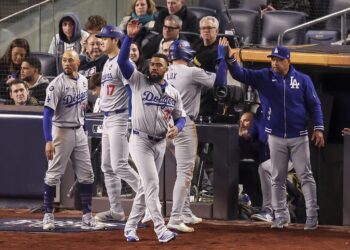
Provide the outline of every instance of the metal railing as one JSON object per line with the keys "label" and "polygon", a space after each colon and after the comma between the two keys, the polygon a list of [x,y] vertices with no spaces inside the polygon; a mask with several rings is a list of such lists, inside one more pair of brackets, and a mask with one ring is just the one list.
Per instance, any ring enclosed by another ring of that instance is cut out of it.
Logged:
{"label": "metal railing", "polygon": [[[41,6],[48,3],[52,3],[52,12],[53,24],[55,23],[54,20],[54,0],[47,0],[36,4],[35,4],[29,7],[14,13],[1,19],[0,20],[0,24],[14,17],[27,12],[38,7],[39,9],[39,29],[38,27],[39,38],[41,37]],[[41,50],[41,39],[39,39],[39,46],[39,50]],[[53,25],[54,35],[55,33],[55,26]]]}
{"label": "metal railing", "polygon": [[278,39],[278,45],[282,45],[283,43],[284,36],[288,33],[295,31],[312,26],[319,23],[330,19],[339,16],[341,16],[341,40],[345,42],[347,33],[346,16],[347,13],[350,12],[350,8],[346,8],[346,9],[330,14],[314,20],[305,23],[286,30],[279,34]]}

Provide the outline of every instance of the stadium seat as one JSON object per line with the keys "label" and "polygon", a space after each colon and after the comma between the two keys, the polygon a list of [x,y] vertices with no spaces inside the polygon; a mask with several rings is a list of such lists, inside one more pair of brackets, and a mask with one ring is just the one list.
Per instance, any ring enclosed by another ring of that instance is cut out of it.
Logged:
{"label": "stadium seat", "polygon": [[[350,7],[350,1],[348,0],[330,0],[329,5],[329,9],[328,13],[330,14],[336,12]],[[340,16],[328,20],[326,23],[326,29],[329,30],[333,30],[340,31],[341,27],[340,22],[341,18]],[[347,17],[347,27],[348,33],[350,30],[350,25],[349,27],[350,21],[350,15],[348,12]]]}
{"label": "stadium seat", "polygon": [[199,22],[204,16],[212,16],[216,17],[216,10],[214,9],[202,7],[197,7],[191,6],[193,7],[187,7],[189,11],[190,10],[197,18]]}
{"label": "stadium seat", "polygon": [[252,10],[260,11],[261,7],[262,6],[266,6],[267,4],[267,0],[242,0],[241,2],[240,0],[239,8],[251,9]]}
{"label": "stadium seat", "polygon": [[324,45],[329,44],[333,42],[335,42],[339,40],[339,32],[335,31],[323,30],[310,30],[306,32],[305,37],[305,43],[308,44],[320,44]]}
{"label": "stadium seat", "polygon": [[[306,19],[306,14],[302,12],[292,11],[274,10],[276,11],[270,11],[264,14],[263,19],[262,31],[261,36],[261,40],[260,45],[268,45],[273,46],[277,44],[279,34],[288,29],[304,23]],[[304,38],[305,32],[302,30],[298,31],[289,33],[284,36],[283,44],[293,45],[300,44],[304,42]]]}
{"label": "stadium seat", "polygon": [[236,31],[236,35],[240,37],[240,41],[244,43],[245,44],[254,44],[258,43],[259,34],[260,26],[260,15],[258,11],[247,9],[229,9],[229,14],[231,18],[234,27]]}
{"label": "stadium seat", "polygon": [[41,71],[42,75],[47,76],[57,76],[57,70],[56,57],[52,54],[51,54],[44,52],[31,52],[31,56],[37,57],[40,61],[41,63]]}

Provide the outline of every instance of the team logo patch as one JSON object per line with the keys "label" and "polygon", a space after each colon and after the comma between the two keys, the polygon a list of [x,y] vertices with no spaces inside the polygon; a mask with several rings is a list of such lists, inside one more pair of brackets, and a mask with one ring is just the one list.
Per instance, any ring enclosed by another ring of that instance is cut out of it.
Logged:
{"label": "team logo patch", "polygon": [[292,76],[291,75],[290,85],[291,89],[299,89],[299,84],[296,79]]}
{"label": "team logo patch", "polygon": [[53,91],[54,90],[54,86],[50,86],[49,91]]}

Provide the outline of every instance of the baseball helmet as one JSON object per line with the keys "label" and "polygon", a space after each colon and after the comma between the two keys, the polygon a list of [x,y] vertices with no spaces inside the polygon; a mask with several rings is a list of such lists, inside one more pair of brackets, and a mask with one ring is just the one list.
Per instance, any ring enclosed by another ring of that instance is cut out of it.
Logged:
{"label": "baseball helmet", "polygon": [[101,29],[100,33],[96,34],[95,36],[99,38],[106,38],[104,37],[111,38],[116,38],[120,40],[122,40],[123,39],[125,35],[123,31],[118,27],[113,25],[106,25]]}
{"label": "baseball helmet", "polygon": [[169,50],[169,60],[171,61],[179,59],[182,59],[189,62],[190,61],[193,59],[194,50],[192,50],[191,46],[188,41],[184,40],[176,40],[170,45]]}

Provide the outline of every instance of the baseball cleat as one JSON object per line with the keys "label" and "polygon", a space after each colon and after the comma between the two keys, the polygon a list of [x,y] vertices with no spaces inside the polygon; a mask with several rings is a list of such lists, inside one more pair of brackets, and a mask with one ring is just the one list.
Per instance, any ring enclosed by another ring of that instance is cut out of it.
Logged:
{"label": "baseball cleat", "polygon": [[273,229],[280,229],[287,228],[288,226],[288,219],[286,218],[280,217],[275,218],[272,222],[271,227]]}
{"label": "baseball cleat", "polygon": [[119,221],[125,221],[125,216],[124,212],[119,213],[109,210],[107,211],[98,213],[95,215],[95,219],[102,222]]}
{"label": "baseball cleat", "polygon": [[318,220],[317,216],[307,216],[306,222],[304,228],[304,230],[313,230],[317,229],[318,225]]}
{"label": "baseball cleat", "polygon": [[253,220],[259,221],[272,222],[273,218],[273,214],[272,216],[271,212],[263,212],[265,211],[258,213],[252,215],[251,218]]}
{"label": "baseball cleat", "polygon": [[81,228],[85,230],[95,230],[104,229],[105,227],[106,226],[101,223],[98,223],[94,217],[93,217],[91,213],[87,213],[82,216]]}
{"label": "baseball cleat", "polygon": [[126,237],[127,242],[135,242],[139,241],[139,238],[136,233],[136,230],[128,230],[124,232],[124,236]]}
{"label": "baseball cleat", "polygon": [[203,219],[198,217],[193,214],[190,216],[183,216],[183,220],[185,224],[197,224],[202,223]]}
{"label": "baseball cleat", "polygon": [[43,223],[43,230],[53,230],[55,228],[55,224],[54,217],[53,213],[46,213],[44,214]]}
{"label": "baseball cleat", "polygon": [[166,243],[172,240],[176,239],[177,235],[178,234],[169,230],[167,230],[161,235],[163,236],[158,237],[158,239],[160,243]]}
{"label": "baseball cleat", "polygon": [[183,223],[178,224],[174,224],[168,223],[167,226],[168,229],[176,230],[177,231],[186,233],[190,232],[194,232],[194,228],[190,227],[189,227]]}

